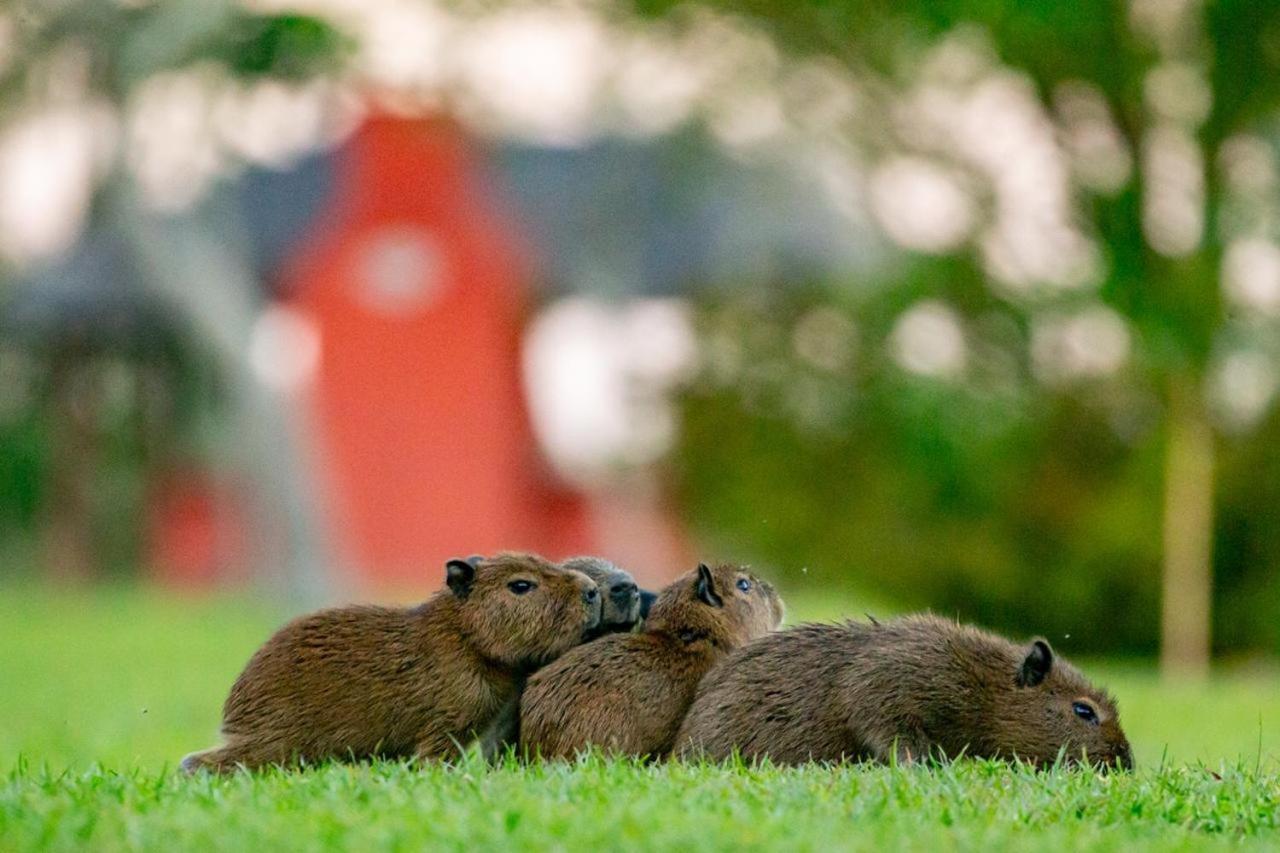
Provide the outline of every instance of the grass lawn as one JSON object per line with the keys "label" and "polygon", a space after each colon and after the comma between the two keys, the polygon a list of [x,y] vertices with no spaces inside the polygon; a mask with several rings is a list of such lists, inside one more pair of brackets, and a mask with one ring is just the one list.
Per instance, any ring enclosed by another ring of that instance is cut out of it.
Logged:
{"label": "grass lawn", "polygon": [[394,762],[217,779],[176,777],[172,766],[184,753],[215,743],[220,701],[247,656],[283,616],[242,600],[186,601],[128,590],[57,596],[20,588],[2,588],[0,603],[0,850],[40,848],[396,848],[500,846],[521,849],[671,847],[675,849],[953,847],[1169,849],[1214,846],[1280,847],[1280,682],[1273,674],[1222,675],[1209,686],[1165,686],[1140,665],[1083,663],[1115,692],[1141,768],[1136,774],[1099,775],[1085,771],[1032,772],[998,764],[963,762],[943,768],[647,766],[589,758],[573,765],[487,766],[471,759],[453,767],[416,768]]}

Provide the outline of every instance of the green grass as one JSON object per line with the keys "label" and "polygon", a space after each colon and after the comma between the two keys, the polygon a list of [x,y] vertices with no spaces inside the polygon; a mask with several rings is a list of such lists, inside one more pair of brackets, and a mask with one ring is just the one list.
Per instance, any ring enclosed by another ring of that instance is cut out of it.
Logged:
{"label": "green grass", "polygon": [[216,778],[187,779],[171,772],[181,754],[214,743],[221,700],[242,663],[283,614],[235,600],[189,601],[127,590],[68,596],[9,588],[0,596],[0,848],[188,849],[503,848],[878,849],[883,847],[1175,849],[1220,846],[1280,847],[1280,682],[1268,675],[1221,676],[1208,686],[1166,686],[1142,665],[1083,664],[1116,692],[1141,768],[1134,774],[1101,775],[1081,770],[1040,772],[970,760],[935,768],[648,766],[589,757],[573,765],[485,765],[471,758],[451,767],[382,763]]}

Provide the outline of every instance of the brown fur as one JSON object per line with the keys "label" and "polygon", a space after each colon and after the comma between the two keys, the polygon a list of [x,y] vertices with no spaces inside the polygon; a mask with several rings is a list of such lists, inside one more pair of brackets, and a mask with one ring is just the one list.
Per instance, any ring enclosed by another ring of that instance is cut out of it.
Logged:
{"label": "brown fur", "polygon": [[[583,574],[564,570],[534,555],[502,554],[490,560],[450,561],[450,586],[415,608],[352,606],[321,611],[290,622],[257,651],[233,686],[224,708],[222,731],[227,745],[184,758],[183,769],[226,772],[235,768],[346,758],[413,756],[429,760],[453,754],[491,726],[506,708],[513,707],[526,674],[572,647],[599,622],[600,600],[595,584]],[[537,585],[519,595],[508,585],[529,582]]]}
{"label": "brown fur", "polygon": [[[601,594],[602,610],[600,625],[586,633],[583,641],[592,641],[609,634],[632,632],[648,614],[649,606],[655,597],[653,593],[640,590],[630,574],[606,559],[592,556],[580,556],[561,561],[560,567],[584,573],[595,582]],[[492,760],[508,748],[518,744],[519,718],[519,699],[508,703],[480,737],[483,755]]]}
{"label": "brown fur", "polygon": [[[702,567],[683,576],[661,591],[640,633],[607,636],[571,651],[531,677],[521,700],[520,751],[528,757],[565,758],[594,745],[614,754],[660,757],[669,753],[682,718],[703,675],[724,655],[778,626],[784,609],[773,587],[738,567],[724,564],[713,570]],[[746,593],[735,586],[741,580],[751,584]]]}
{"label": "brown fur", "polygon": [[[677,737],[679,754],[722,759],[736,751],[746,758],[766,757],[783,764],[823,761],[864,760],[908,762],[930,756],[1018,757],[1042,766],[1054,762],[1061,749],[1068,761],[1088,760],[1102,765],[1132,767],[1131,750],[1118,721],[1115,700],[1089,683],[1072,665],[1055,659],[1043,639],[1021,647],[993,634],[924,614],[878,624],[806,625],[760,639],[725,659],[704,680]],[[1073,711],[1074,702],[1087,702],[1097,711],[1098,725],[1079,719]]]}
{"label": "brown fur", "polygon": [[597,584],[602,598],[602,612],[600,624],[593,632],[594,636],[631,631],[641,620],[641,593],[632,575],[608,560],[590,556],[581,556],[562,561],[560,565],[564,568],[583,572]]}

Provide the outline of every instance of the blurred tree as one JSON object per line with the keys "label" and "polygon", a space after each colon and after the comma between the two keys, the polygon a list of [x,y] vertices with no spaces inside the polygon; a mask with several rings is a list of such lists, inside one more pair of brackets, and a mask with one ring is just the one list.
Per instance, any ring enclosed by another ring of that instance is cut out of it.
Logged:
{"label": "blurred tree", "polygon": [[[1162,660],[1168,673],[1202,675],[1209,662],[1214,475],[1219,430],[1250,428],[1260,417],[1275,370],[1280,277],[1280,213],[1274,140],[1280,95],[1280,5],[1270,0],[1109,0],[998,2],[979,0],[880,2],[873,0],[700,0],[701,4],[760,23],[793,56],[838,59],[865,98],[852,135],[870,161],[899,169],[879,173],[890,197],[924,186],[926,202],[911,213],[978,209],[987,226],[957,227],[963,240],[911,233],[912,222],[887,222],[889,234],[907,248],[956,259],[946,271],[976,267],[980,272],[938,281],[933,290],[973,321],[973,279],[985,281],[1001,304],[1027,318],[1080,311],[1093,298],[1124,319],[1121,336],[1132,335],[1131,376],[1159,396],[1164,432]],[[1085,362],[1100,338],[1068,323],[1062,335],[1040,334],[1041,350],[1076,349]],[[634,0],[641,15],[668,15],[684,2]],[[1060,211],[1054,212],[1055,175],[1052,162],[1069,164]],[[971,322],[964,333],[982,347],[985,331]],[[955,202],[957,187],[970,189],[977,205]],[[994,54],[995,67],[983,67],[983,51]],[[917,325],[945,333],[947,324]]]}
{"label": "blurred tree", "polygon": [[[0,69],[0,132],[60,110],[78,116],[96,137],[94,159],[107,165],[93,168],[89,222],[125,244],[134,272],[128,283],[168,310],[198,342],[197,349],[214,357],[230,391],[232,414],[239,424],[237,447],[262,491],[256,516],[282,540],[260,557],[270,575],[281,575],[294,597],[314,600],[327,597],[324,548],[320,540],[294,413],[285,397],[255,376],[249,361],[253,331],[263,312],[263,292],[244,247],[219,243],[205,225],[209,216],[223,215],[216,206],[184,221],[164,215],[148,202],[138,177],[148,158],[129,148],[147,129],[136,113],[148,85],[162,75],[187,72],[222,81],[300,83],[340,69],[348,51],[348,40],[325,21],[306,15],[261,13],[232,0],[121,3],[96,0],[23,0],[0,12],[9,40]],[[90,476],[82,471],[62,475],[61,483]]]}

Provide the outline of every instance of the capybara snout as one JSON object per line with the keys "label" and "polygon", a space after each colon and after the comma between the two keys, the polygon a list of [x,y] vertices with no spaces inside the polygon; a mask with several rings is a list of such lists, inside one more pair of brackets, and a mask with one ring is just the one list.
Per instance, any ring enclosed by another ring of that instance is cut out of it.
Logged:
{"label": "capybara snout", "polygon": [[639,589],[633,577],[626,571],[610,561],[595,556],[578,556],[561,562],[563,569],[581,572],[594,580],[601,594],[601,616],[598,626],[589,632],[588,640],[611,633],[624,633],[632,630],[647,616],[646,595],[652,601],[655,596]]}

